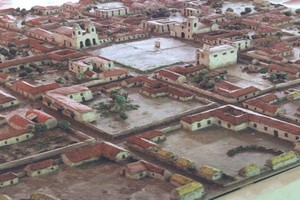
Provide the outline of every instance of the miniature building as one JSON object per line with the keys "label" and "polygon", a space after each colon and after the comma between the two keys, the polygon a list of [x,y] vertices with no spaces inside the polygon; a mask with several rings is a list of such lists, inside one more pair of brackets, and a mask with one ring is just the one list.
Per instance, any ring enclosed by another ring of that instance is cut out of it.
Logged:
{"label": "miniature building", "polygon": [[129,158],[130,157],[130,153],[124,149],[113,144],[108,142],[103,142],[101,143],[102,147],[102,153],[103,157],[107,158],[108,159],[116,162],[120,162],[125,160]]}
{"label": "miniature building", "polygon": [[96,9],[95,12],[96,16],[97,16],[104,19],[105,18],[109,18],[115,16],[121,16],[129,14],[129,8],[127,7],[118,7],[114,8],[106,8]]}
{"label": "miniature building", "polygon": [[43,15],[47,15],[58,14],[61,10],[60,6],[34,6],[33,5],[32,10],[34,14]]}
{"label": "miniature building", "polygon": [[193,180],[189,178],[179,174],[173,174],[170,178],[170,183],[176,187],[179,187],[190,183],[194,181]]}
{"label": "miniature building", "polygon": [[267,160],[266,165],[270,167],[274,170],[276,170],[277,169],[293,163],[299,160],[299,156],[296,152],[290,151],[283,153],[271,159]]}
{"label": "miniature building", "polygon": [[143,178],[147,176],[147,168],[142,164],[144,163],[138,162],[134,162],[136,163],[131,163],[127,164],[125,168],[124,168],[122,172],[126,177],[130,177],[130,178],[138,180]]}
{"label": "miniature building", "polygon": [[178,83],[183,83],[187,81],[185,76],[182,75],[175,72],[168,70],[163,70],[165,69],[161,70],[160,70],[154,73],[154,77],[158,79],[165,80],[163,81]]}
{"label": "miniature building", "polygon": [[8,121],[9,121],[10,126],[14,128],[15,129],[19,130],[31,128],[30,127],[35,123],[31,121],[26,118],[21,116],[17,114],[14,114],[14,115],[10,117]]}
{"label": "miniature building", "polygon": [[217,180],[221,178],[223,173],[219,170],[213,167],[209,166],[201,166],[198,171],[198,174],[202,177],[208,180],[212,180],[213,181]]}
{"label": "miniature building", "polygon": [[200,23],[198,18],[194,16],[189,16],[191,17],[188,17],[186,22],[174,25],[173,30],[170,31],[171,36],[187,39],[192,40],[194,34],[210,32],[211,31],[219,30],[219,26],[217,24],[208,22],[208,23],[201,22]]}
{"label": "miniature building", "polygon": [[93,145],[81,147],[62,154],[61,157],[64,164],[71,167],[76,166],[89,162],[97,160],[102,156],[102,144],[100,143],[98,143]]}
{"label": "miniature building", "polygon": [[158,149],[158,145],[156,143],[152,142],[149,140],[135,136],[134,136],[127,138],[126,144],[132,148],[136,149],[140,151],[152,151],[150,150],[156,151]]}
{"label": "miniature building", "polygon": [[24,170],[28,176],[29,176],[33,177],[42,175],[50,173],[55,171],[58,170],[58,166],[55,161],[51,159],[52,160],[46,160],[39,162],[27,165],[25,169]]}
{"label": "miniature building", "polygon": [[32,100],[36,100],[42,97],[42,94],[47,91],[59,88],[60,86],[56,83],[52,83],[37,85],[32,85],[24,81],[16,81],[11,84],[11,88],[15,91]]}
{"label": "miniature building", "polygon": [[83,122],[91,122],[96,120],[96,115],[92,108],[80,103],[81,102],[87,101],[93,99],[93,97],[92,93],[87,87],[79,85],[75,85],[73,86],[55,89],[47,92],[43,95],[43,103],[47,106],[52,108],[76,120]]}
{"label": "miniature building", "polygon": [[11,95],[4,92],[5,91],[0,90],[0,110],[4,108],[10,107],[13,106],[20,104],[19,103],[18,99],[17,99]]}
{"label": "miniature building", "polygon": [[3,187],[9,186],[15,184],[17,184],[19,181],[19,179],[17,175],[13,173],[12,173],[8,172],[10,173],[0,174],[0,188]]}
{"label": "miniature building", "polygon": [[125,78],[128,76],[128,71],[123,69],[111,69],[113,70],[105,71],[99,74],[99,78],[103,80],[104,82],[108,82],[115,81],[120,79]]}
{"label": "miniature building", "polygon": [[207,45],[204,45],[203,49],[199,49],[196,51],[196,55],[197,65],[204,65],[210,68],[211,69],[232,65],[237,63],[237,51],[236,47],[231,46],[226,44],[227,45],[223,45],[211,47]]}
{"label": "miniature building", "polygon": [[85,56],[87,57],[76,58],[78,59],[73,59],[69,61],[69,70],[76,73],[84,73],[88,71],[95,70],[108,70],[114,67],[113,61],[107,59],[102,57],[94,56]]}
{"label": "miniature building", "polygon": [[151,130],[153,131],[148,131],[137,136],[138,137],[146,139],[156,143],[162,141],[166,139],[165,135],[164,134],[161,130]]}
{"label": "miniature building", "polygon": [[27,111],[25,115],[26,118],[34,122],[44,124],[47,126],[47,129],[55,128],[56,127],[58,123],[55,117],[52,116],[42,111],[35,109],[31,109]]}
{"label": "miniature building", "polygon": [[181,186],[173,190],[172,189],[171,195],[171,199],[182,200],[194,199],[198,199],[202,197],[204,194],[204,188],[202,184],[198,182],[191,182],[191,183]]}
{"label": "miniature building", "polygon": [[81,49],[86,48],[93,46],[98,46],[99,42],[98,36],[96,32],[96,29],[92,22],[89,22],[85,23],[83,28],[77,24],[76,24],[72,27],[63,26],[59,28],[54,31],[54,36],[55,42],[56,42],[61,46],[69,47],[77,49]]}
{"label": "miniature building", "polygon": [[177,22],[164,19],[158,19],[160,20],[155,20],[143,21],[142,24],[142,28],[145,30],[152,32],[161,34],[164,33],[168,33],[173,29],[174,25]]}
{"label": "miniature building", "polygon": [[250,163],[252,164],[249,164],[239,170],[239,175],[246,177],[254,176],[260,173],[261,171],[260,167],[255,163]]}

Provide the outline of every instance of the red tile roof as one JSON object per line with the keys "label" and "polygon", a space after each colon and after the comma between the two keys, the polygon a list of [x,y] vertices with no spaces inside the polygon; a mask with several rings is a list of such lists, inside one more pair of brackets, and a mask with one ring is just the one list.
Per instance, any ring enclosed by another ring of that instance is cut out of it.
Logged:
{"label": "red tile roof", "polygon": [[0,174],[0,181],[1,183],[12,180],[13,179],[14,179],[19,177],[15,174],[10,172],[4,174]]}
{"label": "red tile roof", "polygon": [[109,142],[103,142],[101,143],[102,145],[103,150],[102,155],[106,158],[112,160],[114,160],[119,153],[122,152],[127,152],[126,150],[120,147]]}
{"label": "red tile roof", "polygon": [[87,160],[91,158],[98,157],[102,156],[102,143],[98,143],[96,144],[82,147],[72,150],[63,154],[73,163],[78,163]]}
{"label": "red tile roof", "polygon": [[163,175],[165,171],[164,169],[155,165],[150,163],[143,160],[139,161],[145,166],[148,171]]}
{"label": "red tile roof", "polygon": [[274,70],[282,72],[284,72],[295,75],[296,77],[296,75],[300,70],[298,68],[289,66],[283,66],[275,64],[271,64],[266,67],[269,69]]}
{"label": "red tile roof", "polygon": [[28,131],[27,129],[18,129],[20,130],[15,129],[8,125],[4,125],[6,126],[1,126],[1,128],[0,141],[5,140],[16,137],[20,136],[29,132]]}
{"label": "red tile roof", "polygon": [[147,132],[137,135],[137,137],[142,138],[149,140],[150,140],[156,137],[162,136],[165,134],[160,130],[156,129],[156,130],[147,131]]}
{"label": "red tile roof", "polygon": [[48,121],[49,120],[55,119],[54,117],[40,110],[35,109],[31,109],[26,112],[25,117],[30,120],[36,119],[37,123],[44,123]]}
{"label": "red tile roof", "polygon": [[215,92],[225,97],[233,98],[237,98],[241,96],[256,92],[260,91],[261,90],[253,86],[250,86],[245,88],[241,88],[238,86],[236,86],[236,85],[226,81],[222,81],[217,83],[216,82],[215,88]]}
{"label": "red tile roof", "polygon": [[21,116],[17,114],[16,114],[14,115],[11,117],[10,117],[8,121],[9,121],[9,124],[13,124],[17,126],[20,129],[26,129],[29,127],[27,126],[32,124],[34,123],[24,117]]}
{"label": "red tile roof", "polygon": [[156,147],[159,146],[155,143],[145,139],[137,137],[138,136],[131,136],[133,137],[129,137],[127,140],[127,143],[130,143],[135,145],[143,149],[147,149],[152,147]]}
{"label": "red tile roof", "polygon": [[50,167],[55,166],[56,164],[55,160],[51,159],[47,160],[46,160],[39,162],[27,165],[25,169],[27,171],[37,171]]}
{"label": "red tile roof", "polygon": [[112,70],[103,72],[102,74],[103,76],[108,78],[109,77],[114,77],[128,74],[128,71],[124,69],[114,69]]}
{"label": "red tile roof", "polygon": [[34,96],[38,95],[50,90],[56,89],[60,87],[57,83],[52,83],[37,85],[38,86],[32,85],[24,81],[17,81],[13,83],[12,82],[12,87],[16,88],[22,91],[28,93],[26,94],[30,94]]}
{"label": "red tile roof", "polygon": [[16,98],[9,94],[4,92],[5,91],[0,90],[0,105],[8,102],[16,100]]}
{"label": "red tile roof", "polygon": [[197,72],[201,70],[206,69],[207,67],[203,65],[199,65],[195,66],[191,66],[187,67],[183,66],[177,66],[170,68],[170,70],[179,74],[186,75],[191,74],[195,72]]}
{"label": "red tile roof", "polygon": [[155,71],[155,76],[161,76],[169,79],[173,81],[177,81],[180,76],[183,76],[175,72],[168,70],[160,70],[156,72]]}

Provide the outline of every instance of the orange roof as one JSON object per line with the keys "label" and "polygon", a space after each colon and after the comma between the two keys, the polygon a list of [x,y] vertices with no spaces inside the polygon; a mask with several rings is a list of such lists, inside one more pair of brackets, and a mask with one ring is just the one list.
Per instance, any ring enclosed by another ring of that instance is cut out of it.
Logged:
{"label": "orange roof", "polygon": [[0,73],[0,79],[2,79],[6,80],[10,75],[5,73]]}
{"label": "orange roof", "polygon": [[170,94],[175,95],[179,97],[189,97],[193,96],[193,94],[187,91],[182,90],[174,87],[168,87],[167,90]]}
{"label": "orange roof", "polygon": [[140,138],[136,136],[131,136],[133,137],[129,137],[127,140],[127,143],[130,143],[135,145],[138,146],[143,149],[147,149],[149,148],[158,146],[157,144],[148,140],[141,138]]}
{"label": "orange roof", "polygon": [[19,127],[21,129],[25,129],[29,128],[27,126],[31,124],[32,124],[34,123],[29,120],[17,114],[16,114],[14,115],[13,116],[8,119],[10,120],[8,120],[10,124],[12,123]]}
{"label": "orange roof", "polygon": [[93,145],[87,146],[86,146],[71,150],[71,151],[64,153],[65,156],[73,163],[78,163],[89,159],[94,157],[98,157],[102,156],[102,144],[100,143],[98,143]]}
{"label": "orange roof", "polygon": [[113,69],[115,70],[105,71],[101,74],[105,77],[112,77],[124,75],[128,73],[127,70],[123,69]]}
{"label": "orange roof", "polygon": [[202,65],[198,65],[196,66],[185,67],[183,66],[176,66],[172,68],[169,69],[172,71],[183,75],[187,75],[201,70],[206,68],[206,66]]}
{"label": "orange roof", "polygon": [[109,142],[101,142],[103,150],[102,155],[108,159],[113,160],[114,160],[117,155],[121,152],[127,152],[126,150],[113,144]]}
{"label": "orange roof", "polygon": [[285,72],[287,73],[296,75],[300,70],[298,68],[289,66],[283,66],[275,64],[271,64],[266,67],[269,69],[276,70],[281,72]]}
{"label": "orange roof", "polygon": [[13,179],[14,179],[19,177],[15,174],[10,172],[4,174],[0,174],[0,181],[1,183],[12,180]]}
{"label": "orange roof", "polygon": [[27,93],[33,95],[33,96],[38,95],[47,91],[59,88],[60,86],[56,83],[52,83],[37,85],[38,86],[32,85],[24,81],[17,81],[13,83],[12,82],[12,86],[22,91]]}
{"label": "orange roof", "polygon": [[27,165],[25,169],[27,172],[27,170],[30,171],[37,171],[50,167],[55,166],[56,164],[55,160],[51,159],[47,160],[46,160],[39,162]]}
{"label": "orange roof", "polygon": [[183,76],[175,72],[168,70],[160,70],[156,72],[155,73],[156,76],[160,76],[165,77],[174,81],[177,81],[179,77]]}
{"label": "orange roof", "polygon": [[8,125],[4,125],[6,126],[1,126],[1,131],[0,138],[1,142],[2,140],[6,140],[12,138],[23,135],[24,134],[28,133],[28,130],[26,129],[18,129],[20,130],[15,129]]}
{"label": "orange roof", "polygon": [[0,104],[2,104],[12,101],[16,100],[16,98],[9,94],[4,92],[5,91],[0,90]]}
{"label": "orange roof", "polygon": [[143,138],[149,140],[154,139],[152,138],[158,137],[164,135],[164,133],[160,130],[156,129],[156,130],[147,131],[147,132],[137,135],[137,137]]}
{"label": "orange roof", "polygon": [[42,111],[35,109],[31,109],[26,112],[25,117],[30,120],[36,119],[35,120],[39,123],[44,123],[48,121],[49,120],[55,119],[54,117]]}

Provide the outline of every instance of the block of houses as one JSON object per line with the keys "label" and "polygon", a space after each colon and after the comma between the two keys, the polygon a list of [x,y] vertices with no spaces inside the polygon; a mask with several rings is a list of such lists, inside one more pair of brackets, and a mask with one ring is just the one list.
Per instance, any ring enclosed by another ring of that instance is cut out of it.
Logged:
{"label": "block of houses", "polygon": [[184,75],[186,77],[190,77],[200,74],[202,72],[206,72],[208,70],[206,66],[202,65],[194,65],[196,66],[191,65],[187,65],[185,66],[176,66],[169,69],[170,70],[182,75]]}
{"label": "block of houses", "polygon": [[122,87],[120,83],[116,82],[111,82],[113,83],[109,83],[103,86],[103,88],[106,92],[119,91]]}
{"label": "block of houses", "polygon": [[57,14],[61,11],[61,7],[59,6],[33,6],[31,10],[32,10],[34,14],[43,15],[48,15]]}
{"label": "block of houses", "polygon": [[13,173],[9,172],[8,173],[2,174],[0,174],[0,188],[16,184],[19,182],[19,179],[17,175]]}
{"label": "block of houses", "polygon": [[147,169],[144,165],[143,163],[138,161],[139,162],[130,163],[126,165],[127,166],[123,168],[121,173],[127,177],[138,180],[143,178],[147,176]]}
{"label": "block of houses", "polygon": [[87,87],[80,85],[72,85],[74,86],[60,88],[56,89],[46,92],[43,96],[43,104],[64,114],[76,120],[83,122],[92,122],[96,120],[96,115],[92,108],[80,103],[93,99],[93,95],[91,91]]}
{"label": "block of houses", "polygon": [[14,114],[14,115],[10,117],[8,121],[11,127],[18,130],[25,129],[30,129],[34,124],[35,123],[22,116],[18,114]]}
{"label": "block of houses", "polygon": [[166,139],[164,132],[160,130],[156,129],[156,130],[147,131],[147,132],[137,135],[137,137],[143,138],[151,141],[157,143]]}
{"label": "block of houses", "polygon": [[19,103],[18,99],[11,95],[1,90],[0,91],[0,110],[6,108],[13,106],[15,106],[19,104]]}
{"label": "block of houses", "polygon": [[193,182],[193,180],[185,176],[178,174],[173,174],[170,178],[170,183],[176,187],[179,187]]}
{"label": "block of houses", "polygon": [[290,79],[293,78],[291,79],[299,78],[300,72],[300,70],[298,68],[290,66],[284,66],[272,63],[267,66],[268,70],[269,73],[272,74],[284,74],[288,75],[289,80]]}
{"label": "block of houses", "polygon": [[139,93],[144,95],[147,96],[154,98],[163,97],[168,96],[169,93],[166,88],[168,87],[164,86],[153,87],[149,86],[145,86],[140,89]]}
{"label": "block of houses", "polygon": [[0,26],[8,28],[17,28],[17,19],[12,15],[4,15],[6,16],[1,16],[0,21]]}
{"label": "block of houses", "polygon": [[204,165],[205,166],[201,166],[198,170],[198,174],[203,178],[210,181],[215,181],[222,178],[223,174],[220,170],[210,166]]}
{"label": "block of houses", "polygon": [[64,164],[71,167],[76,166],[78,166],[85,163],[97,160],[102,157],[102,145],[101,143],[97,143],[89,146],[86,146],[71,150],[71,151],[61,154],[61,158]]}
{"label": "block of houses", "polygon": [[32,132],[28,129],[16,129],[12,127],[8,124],[5,123],[1,125],[0,143],[0,147],[3,146],[5,146],[13,144],[27,140],[33,137],[34,136]]}
{"label": "block of houses", "polygon": [[260,93],[261,90],[253,86],[250,86],[243,88],[227,81],[220,81],[215,84],[214,90],[215,94],[217,94],[221,96],[221,99],[227,102],[238,102],[256,96]]}
{"label": "block of houses", "polygon": [[221,45],[210,47],[209,45],[205,45],[204,44],[203,49],[197,49],[196,52],[196,59],[197,65],[202,65],[206,66],[211,69],[214,69],[227,66],[236,64],[237,62],[237,47],[226,44],[223,44],[225,45]]}
{"label": "block of houses", "polygon": [[54,42],[54,34],[51,32],[41,28],[32,28],[28,30],[28,35],[37,39],[46,41],[50,42]]}
{"label": "block of houses", "polygon": [[105,71],[99,74],[99,79],[103,80],[105,82],[109,82],[114,81],[125,78],[128,76],[128,71],[124,69],[111,69],[113,70]]}
{"label": "block of houses", "polygon": [[34,109],[30,109],[26,112],[25,117],[28,119],[36,123],[38,123],[45,124],[47,127],[47,129],[55,128],[57,126],[58,122],[56,118],[40,110]]}
{"label": "block of houses", "polygon": [[113,61],[107,59],[102,57],[96,56],[84,56],[86,57],[82,57],[70,60],[69,63],[69,70],[75,73],[84,73],[88,71],[95,70],[108,70],[113,68],[114,66],[114,65]]}
{"label": "block of houses", "polygon": [[145,30],[155,33],[161,34],[165,33],[169,33],[173,28],[174,24],[176,23],[175,21],[171,21],[167,19],[159,19],[157,20],[150,20],[146,21],[146,20],[142,22],[142,28]]}
{"label": "block of houses", "polygon": [[181,123],[184,128],[193,131],[197,130],[213,125],[221,126],[224,128],[232,130],[237,131],[243,130],[247,128],[250,128],[257,131],[271,135],[277,138],[279,138],[293,142],[297,145],[300,138],[300,126],[299,126],[286,122],[267,116],[248,110],[244,109],[231,105],[225,105],[218,108],[213,109],[196,114],[190,115],[182,118]]}
{"label": "block of houses", "polygon": [[168,87],[167,90],[169,94],[168,96],[171,98],[182,101],[189,101],[194,99],[194,95],[191,93],[187,91],[184,91],[184,90],[173,87]]}
{"label": "block of houses", "polygon": [[109,142],[103,142],[101,143],[102,147],[102,153],[103,157],[104,157],[112,161],[119,162],[121,162],[128,159],[131,156],[130,153],[126,150],[120,147]]}
{"label": "block of houses", "polygon": [[264,114],[269,115],[267,116],[272,116],[274,117],[285,113],[285,110],[279,106],[273,105],[271,104],[278,102],[279,100],[278,96],[274,93],[269,93],[255,98],[253,98],[244,102],[243,101],[243,106],[248,109]]}
{"label": "block of houses", "polygon": [[173,28],[170,33],[172,37],[177,37],[185,39],[192,40],[194,34],[202,33],[206,33],[212,31],[219,30],[219,25],[215,23],[211,22],[205,21],[200,22],[198,18],[194,16],[189,16],[187,19],[187,21],[182,23],[178,23],[174,24]]}
{"label": "block of houses", "polygon": [[56,83],[51,83],[36,85],[29,84],[28,82],[22,81],[16,81],[12,83],[10,87],[15,91],[32,100],[36,100],[42,97],[42,94],[47,91],[59,88],[60,86]]}
{"label": "block of houses", "polygon": [[154,74],[154,78],[155,78],[169,82],[174,83],[183,83],[187,82],[187,81],[186,77],[182,75],[172,71],[163,69],[162,70],[156,71]]}
{"label": "block of houses", "polygon": [[282,57],[293,56],[294,54],[294,52],[292,46],[287,42],[277,42],[279,43],[275,43],[267,47],[257,47],[255,51],[256,54],[264,56],[271,58],[275,56],[284,56]]}
{"label": "block of houses", "polygon": [[157,144],[146,139],[140,137],[134,136],[130,137],[126,140],[126,145],[132,148],[136,149],[140,151],[155,151],[159,148]]}
{"label": "block of houses", "polygon": [[179,187],[172,190],[171,195],[171,199],[184,200],[196,199],[200,199],[204,194],[205,193],[203,185],[200,183],[195,181],[190,183]]}
{"label": "block of houses", "polygon": [[128,15],[129,13],[129,8],[125,6],[121,6],[123,7],[107,8],[103,8],[97,9],[95,10],[95,14],[96,16],[104,19],[109,18],[116,16],[121,16]]}
{"label": "block of houses", "polygon": [[285,152],[268,160],[267,159],[266,166],[270,167],[274,170],[278,169],[287,165],[297,162],[299,160],[299,156],[296,152],[292,151],[287,151],[289,152]]}
{"label": "block of houses", "polygon": [[82,27],[78,24],[76,24],[72,27],[62,26],[55,30],[54,33],[54,39],[56,43],[61,46],[68,47],[76,49],[82,49],[90,47],[99,45],[99,40],[97,32],[96,34],[96,29],[92,22],[87,22]]}
{"label": "block of houses", "polygon": [[157,82],[156,80],[149,77],[143,76],[136,76],[138,77],[134,77],[128,78],[122,81],[122,86],[125,87],[129,88],[131,87],[146,86],[150,86],[156,84]]}
{"label": "block of houses", "polygon": [[58,170],[59,168],[57,163],[52,159],[48,159],[50,160],[46,160],[31,164],[27,165],[24,170],[27,175],[31,177],[39,176],[42,175],[54,172]]}

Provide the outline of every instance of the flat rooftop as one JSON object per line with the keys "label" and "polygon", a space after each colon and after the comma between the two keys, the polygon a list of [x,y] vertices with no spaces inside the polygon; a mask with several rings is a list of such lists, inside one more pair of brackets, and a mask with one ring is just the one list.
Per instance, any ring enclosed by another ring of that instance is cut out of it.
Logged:
{"label": "flat rooftop", "polygon": [[[197,48],[193,46],[187,42],[183,42],[172,38],[152,38],[139,41],[129,42],[118,44],[114,44],[111,46],[99,49],[92,51],[92,53],[99,55],[117,62],[129,67],[142,71],[152,70],[164,66],[174,64],[180,62],[188,62],[195,61],[195,53]],[[160,41],[160,48],[154,47],[155,41]]]}

